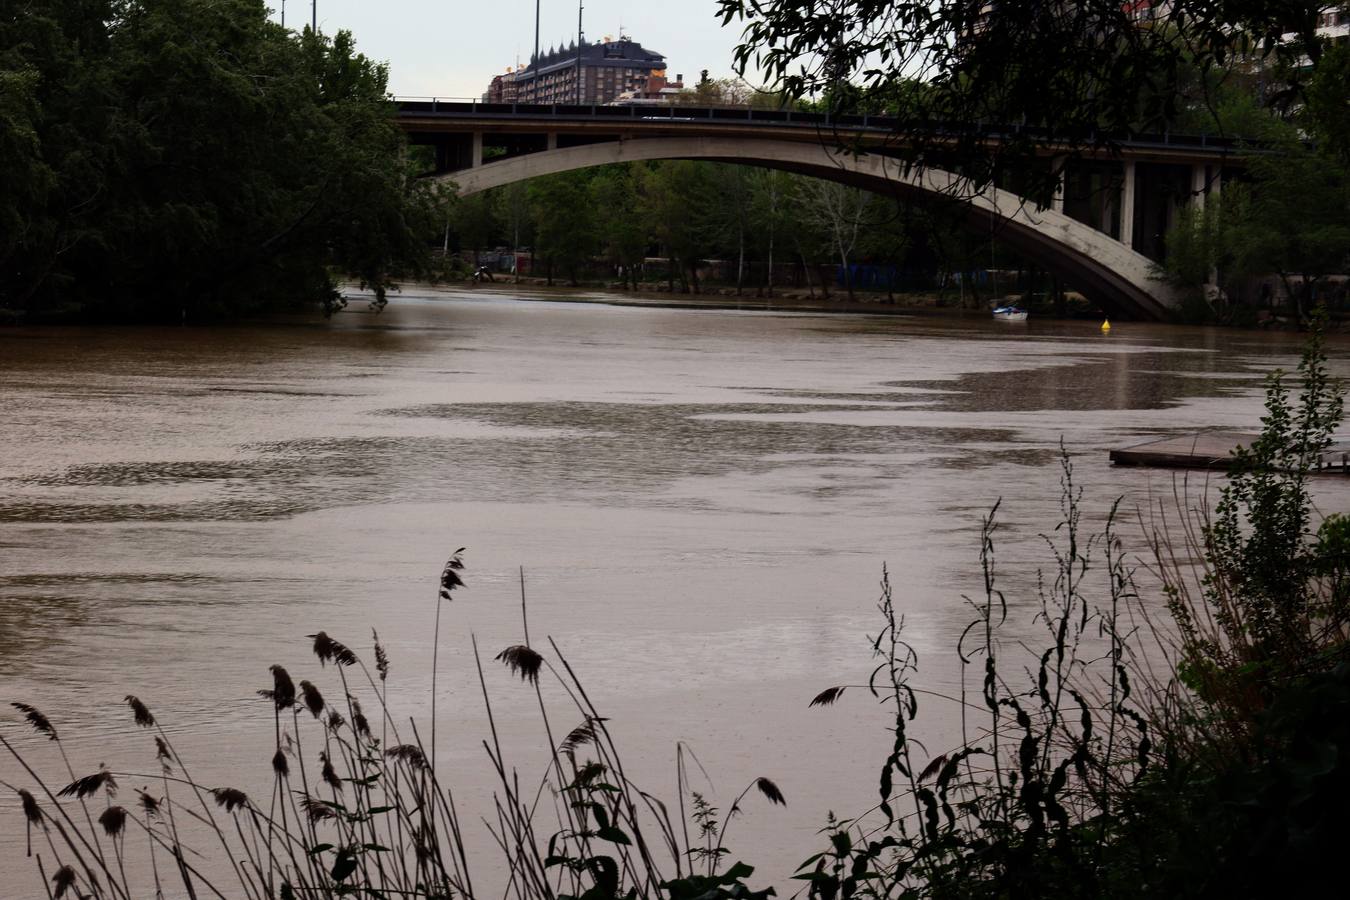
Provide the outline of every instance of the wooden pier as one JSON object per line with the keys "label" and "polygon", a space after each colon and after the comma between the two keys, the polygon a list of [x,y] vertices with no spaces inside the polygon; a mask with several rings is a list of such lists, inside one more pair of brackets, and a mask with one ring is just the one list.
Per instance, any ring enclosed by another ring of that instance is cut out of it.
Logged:
{"label": "wooden pier", "polygon": [[[1109,456],[1111,462],[1117,465],[1175,468],[1229,469],[1232,459],[1232,451],[1239,446],[1247,446],[1257,439],[1258,434],[1226,431],[1211,431],[1155,439],[1124,448],[1111,450]],[[1350,476],[1350,443],[1337,443],[1323,451],[1317,470],[1324,474],[1337,474]]]}

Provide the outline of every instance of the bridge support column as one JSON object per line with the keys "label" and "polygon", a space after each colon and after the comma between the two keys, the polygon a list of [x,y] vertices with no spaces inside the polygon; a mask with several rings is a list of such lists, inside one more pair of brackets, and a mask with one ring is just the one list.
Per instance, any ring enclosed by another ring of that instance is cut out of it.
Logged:
{"label": "bridge support column", "polygon": [[1134,161],[1128,160],[1123,163],[1123,180],[1121,196],[1120,225],[1120,241],[1127,247],[1133,249],[1133,238],[1134,216],[1136,189],[1136,165]]}
{"label": "bridge support column", "polygon": [[558,136],[557,132],[548,132],[546,140],[546,150],[554,150],[558,149]]}
{"label": "bridge support column", "polygon": [[1056,156],[1051,159],[1052,171],[1057,173],[1057,182],[1054,194],[1051,201],[1051,210],[1060,213],[1064,212],[1067,177],[1067,170],[1068,156]]}
{"label": "bridge support column", "polygon": [[1207,166],[1202,163],[1192,165],[1191,182],[1192,201],[1197,209],[1204,209],[1208,179]]}
{"label": "bridge support column", "polygon": [[474,131],[472,137],[471,162],[471,168],[476,168],[482,165],[483,157],[483,133],[479,131]]}

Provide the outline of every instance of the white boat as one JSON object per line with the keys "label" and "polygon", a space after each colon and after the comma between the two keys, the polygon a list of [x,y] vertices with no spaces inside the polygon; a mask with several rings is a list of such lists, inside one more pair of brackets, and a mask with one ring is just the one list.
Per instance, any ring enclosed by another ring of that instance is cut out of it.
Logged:
{"label": "white boat", "polygon": [[994,319],[1002,321],[1013,322],[1019,322],[1026,321],[1028,317],[1028,311],[1014,306],[1004,306],[994,309],[992,314]]}

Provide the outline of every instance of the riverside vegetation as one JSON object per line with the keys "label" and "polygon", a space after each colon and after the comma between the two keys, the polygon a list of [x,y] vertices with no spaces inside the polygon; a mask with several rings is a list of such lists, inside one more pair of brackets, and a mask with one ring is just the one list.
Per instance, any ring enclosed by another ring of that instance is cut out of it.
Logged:
{"label": "riverside vegetation", "polygon": [[352,277],[372,287],[381,301],[394,273],[414,278],[430,272],[429,238],[444,218],[445,190],[417,177],[387,97],[387,67],[357,53],[351,33],[291,32],[270,21],[264,0],[0,0],[0,311],[29,320],[199,320],[303,305],[338,306],[337,277]]}
{"label": "riverside vegetation", "polygon": [[[826,708],[865,691],[887,707],[892,738],[883,753],[874,808],[824,822],[824,848],[804,861],[796,877],[809,897],[1259,897],[1296,883],[1331,892],[1339,882],[1340,825],[1350,792],[1350,518],[1315,516],[1309,487],[1313,462],[1342,420],[1342,387],[1330,379],[1316,332],[1300,363],[1297,399],[1279,372],[1269,377],[1262,436],[1240,453],[1212,511],[1185,496],[1139,513],[1152,556],[1133,562],[1122,548],[1119,502],[1098,535],[1086,533],[1072,461],[1063,455],[1061,520],[1049,535],[1035,618],[1045,629],[1041,646],[1028,648],[1002,636],[1011,605],[1000,587],[995,555],[999,505],[985,517],[978,541],[983,591],[968,599],[972,620],[954,647],[964,671],[959,696],[941,697],[921,687],[917,655],[906,642],[902,609],[883,570],[870,677],[825,688],[809,704]],[[495,821],[485,820],[496,858],[471,853],[455,790],[435,765],[435,701],[427,730],[395,723],[387,708],[392,663],[375,635],[370,667],[351,647],[321,631],[310,636],[317,660],[332,672],[323,688],[275,664],[259,701],[275,733],[270,797],[200,782],[148,704],[128,696],[129,717],[153,742],[154,764],[144,772],[78,769],[61,742],[66,728],[24,701],[12,706],[54,750],[23,752],[0,730],[0,741],[29,776],[26,784],[5,784],[20,799],[30,854],[52,897],[204,897],[474,897],[497,891],[520,898],[759,900],[775,891],[748,885],[754,870],[732,853],[727,829],[747,804],[788,802],[771,779],[757,778],[723,808],[691,788],[687,748],[678,748],[677,797],[660,799],[632,782],[604,717],[557,645],[531,641],[522,590],[522,642],[494,654],[536,698],[547,738],[547,765],[532,777],[515,770],[500,740],[477,642],[473,650],[490,727],[484,775],[495,782]],[[962,740],[950,750],[929,749],[913,731],[920,700],[958,705]],[[465,572],[461,549],[444,566],[434,604],[434,647]],[[118,786],[133,779],[147,785],[128,803]],[[567,731],[556,724],[558,699],[568,707]]]}

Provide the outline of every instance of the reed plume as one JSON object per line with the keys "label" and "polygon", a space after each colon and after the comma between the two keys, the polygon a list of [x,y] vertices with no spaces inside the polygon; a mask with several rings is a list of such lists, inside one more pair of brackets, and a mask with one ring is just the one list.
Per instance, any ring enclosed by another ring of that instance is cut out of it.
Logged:
{"label": "reed plume", "polygon": [[502,662],[514,673],[519,675],[523,680],[537,684],[541,667],[543,663],[543,657],[531,648],[525,645],[516,645],[506,648],[494,658]]}
{"label": "reed plume", "polygon": [[109,770],[103,769],[96,773],[77,779],[59,791],[57,796],[68,797],[72,796],[78,799],[84,799],[103,789],[109,797],[114,796],[117,789],[117,781]]}
{"label": "reed plume", "polygon": [[295,685],[285,668],[280,665],[271,665],[270,670],[275,683],[272,689],[262,689],[257,692],[259,696],[272,701],[278,711],[288,710],[295,705],[297,695]]}
{"label": "reed plume", "polygon": [[142,727],[153,727],[156,723],[155,718],[146,706],[140,699],[133,695],[126,695],[125,701],[132,710],[136,724]]}
{"label": "reed plume", "polygon": [[28,704],[20,702],[12,702],[11,706],[23,713],[25,718],[36,731],[46,735],[50,740],[55,741],[59,740],[56,729],[47,717],[34,707]]}
{"label": "reed plume", "polygon": [[441,600],[450,601],[452,592],[465,584],[458,573],[465,568],[461,557],[466,548],[462,547],[457,549],[445,565],[440,578],[439,595]]}
{"label": "reed plume", "polygon": [[351,666],[357,663],[358,659],[354,652],[345,645],[329,636],[324,630],[308,636],[313,640],[313,651],[323,665],[331,661],[338,666]]}
{"label": "reed plume", "polygon": [[53,885],[53,897],[58,899],[64,896],[69,889],[73,886],[76,880],[76,871],[69,865],[65,865],[57,869],[52,879]]}
{"label": "reed plume", "polygon": [[315,719],[319,719],[325,708],[325,701],[319,689],[311,682],[303,679],[300,683],[301,694],[305,706]]}
{"label": "reed plume", "polygon": [[385,751],[385,757],[408,764],[411,768],[423,770],[428,768],[426,759],[421,749],[415,745],[409,744],[403,744],[391,747]]}
{"label": "reed plume", "polygon": [[388,656],[386,650],[380,641],[377,631],[372,628],[372,636],[374,643],[374,650],[376,661],[376,666],[380,681],[383,682],[387,680],[390,665]]}
{"label": "reed plume", "polygon": [[246,794],[239,790],[231,788],[215,788],[210,791],[218,805],[228,812],[233,812],[237,809],[249,807],[249,800]]}
{"label": "reed plume", "polygon": [[108,836],[116,838],[123,833],[127,817],[127,810],[121,806],[110,806],[100,815],[98,821]]}

